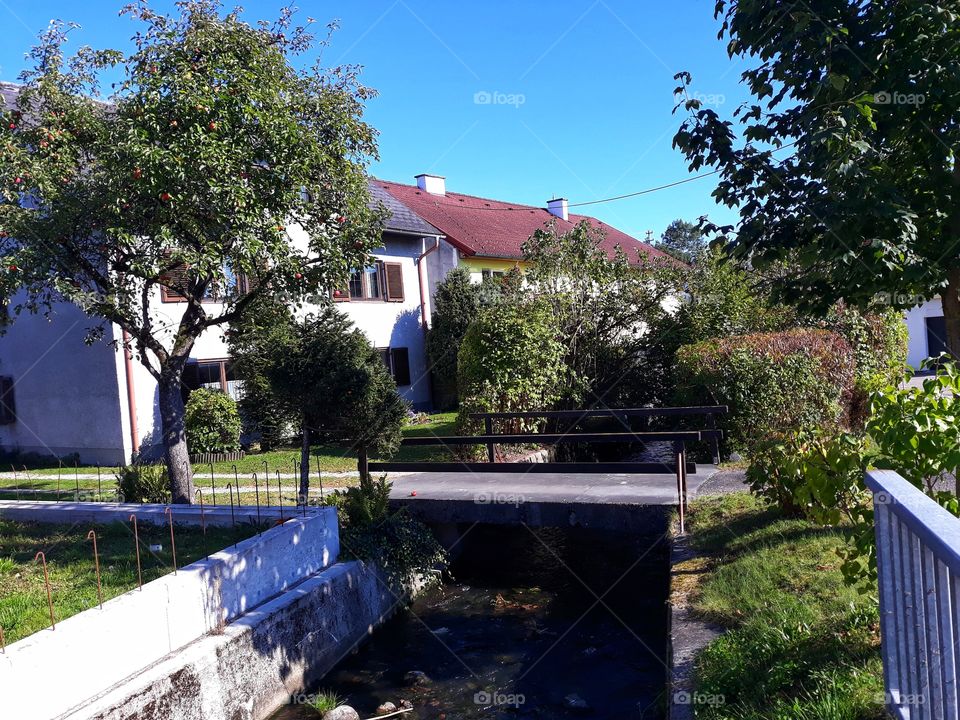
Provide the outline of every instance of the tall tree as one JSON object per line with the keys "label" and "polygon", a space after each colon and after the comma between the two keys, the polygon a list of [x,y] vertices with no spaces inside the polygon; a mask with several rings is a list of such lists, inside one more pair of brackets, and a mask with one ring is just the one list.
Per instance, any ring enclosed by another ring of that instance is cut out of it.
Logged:
{"label": "tall tree", "polygon": [[284,418],[289,427],[299,428],[301,439],[301,463],[300,496],[308,498],[311,442],[319,440],[347,441],[364,457],[369,451],[388,455],[397,449],[407,408],[378,352],[346,316],[328,304],[301,319],[296,319],[285,305],[265,299],[255,304],[234,327],[230,336],[231,354],[240,373],[260,388],[261,405],[245,408],[256,417],[264,410]]}
{"label": "tall tree", "polygon": [[[361,267],[370,250],[380,243],[379,214],[367,208],[365,164],[376,153],[375,131],[362,121],[363,102],[372,92],[360,84],[354,67],[296,69],[291,62],[317,44],[306,26],[297,26],[288,7],[275,22],[245,23],[237,10],[224,15],[218,0],[184,0],[172,17],[154,12],[142,1],[122,11],[140,24],[131,53],[83,48],[68,61],[62,51],[70,27],[54,22],[31,54],[35,66],[24,73],[15,108],[3,108],[0,129],[0,240],[0,296],[10,299],[14,312],[50,312],[61,300],[79,304],[95,321],[89,340],[96,340],[110,323],[129,334],[131,349],[158,382],[163,443],[175,502],[192,502],[193,484],[184,431],[180,376],[198,336],[235,320],[256,297],[266,294],[296,300],[344,282],[349,267]],[[105,72],[122,77],[105,103],[101,101],[100,79]],[[163,317],[155,310],[161,294],[181,303],[171,326],[169,304]]]}
{"label": "tall tree", "polygon": [[[840,298],[863,305],[880,302],[904,308],[938,294],[942,297],[949,349],[960,355],[960,55],[956,50],[960,37],[957,2],[810,0],[803,2],[733,2],[718,0],[714,9],[731,58],[752,63],[741,77],[753,97],[726,120],[691,96],[679,106],[691,114],[673,139],[694,171],[709,165],[720,171],[715,199],[740,211],[737,227],[708,227],[729,239],[733,255],[760,269],[784,263],[789,271],[779,276],[778,288],[785,298],[820,312]],[[680,93],[690,87],[690,74],[679,73]]]}
{"label": "tall tree", "polygon": [[706,248],[706,239],[698,223],[678,219],[671,222],[665,230],[656,245],[660,249],[682,262],[691,263]]}

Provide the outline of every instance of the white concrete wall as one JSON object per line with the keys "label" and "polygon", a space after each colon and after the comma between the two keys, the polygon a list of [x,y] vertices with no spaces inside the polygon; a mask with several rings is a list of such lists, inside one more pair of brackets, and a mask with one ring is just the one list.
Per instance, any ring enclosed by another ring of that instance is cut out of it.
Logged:
{"label": "white concrete wall", "polygon": [[81,462],[115,464],[124,460],[123,428],[121,418],[126,396],[118,372],[118,352],[110,345],[113,329],[108,326],[105,340],[89,345],[83,343],[87,330],[96,324],[74,305],[63,303],[54,306],[50,319],[40,315],[20,315],[0,340],[0,374],[13,377],[17,420],[13,424],[0,425],[0,450],[61,456],[79,452]]}
{"label": "white concrete wall", "polygon": [[[336,562],[340,548],[335,508],[321,508],[313,517],[297,518],[193,564],[104,603],[103,609],[97,607],[57,623],[56,629],[43,630],[7,647],[0,657],[0,693],[4,717],[49,719],[60,715],[211,632],[220,632],[226,624]],[[56,677],[55,691],[48,683]]]}
{"label": "white concrete wall", "polygon": [[940,299],[936,298],[911,309],[905,313],[905,320],[908,331],[908,352],[907,359],[908,365],[915,369],[919,368],[921,364],[929,355],[925,318],[943,316],[943,311]]}

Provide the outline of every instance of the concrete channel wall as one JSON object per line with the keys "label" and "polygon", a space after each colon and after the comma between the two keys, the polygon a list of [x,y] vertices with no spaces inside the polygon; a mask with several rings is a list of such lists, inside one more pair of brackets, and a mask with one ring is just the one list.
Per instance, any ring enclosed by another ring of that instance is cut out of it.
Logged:
{"label": "concrete channel wall", "polygon": [[[262,720],[321,680],[332,668],[402,604],[401,597],[393,593],[375,569],[355,561],[336,564],[230,624],[219,634],[207,635],[75,711],[57,720]],[[19,720],[28,716],[13,715]]]}
{"label": "concrete channel wall", "polygon": [[45,629],[7,647],[0,657],[0,694],[3,716],[20,720],[57,718],[207,634],[224,632],[225,625],[335,563],[339,553],[339,540],[335,508],[318,508],[306,517],[297,517],[224,550],[113,599],[103,604],[57,623],[56,629]]}

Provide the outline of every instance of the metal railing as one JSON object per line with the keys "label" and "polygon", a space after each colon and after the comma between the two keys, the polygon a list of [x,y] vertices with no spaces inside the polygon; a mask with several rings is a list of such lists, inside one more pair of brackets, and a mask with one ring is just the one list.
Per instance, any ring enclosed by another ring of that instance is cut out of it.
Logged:
{"label": "metal railing", "polygon": [[867,471],[866,482],[874,497],[883,666],[884,670],[885,704],[894,717],[903,720],[947,719],[960,717],[958,701],[958,663],[960,652],[960,521],[894,471]]}

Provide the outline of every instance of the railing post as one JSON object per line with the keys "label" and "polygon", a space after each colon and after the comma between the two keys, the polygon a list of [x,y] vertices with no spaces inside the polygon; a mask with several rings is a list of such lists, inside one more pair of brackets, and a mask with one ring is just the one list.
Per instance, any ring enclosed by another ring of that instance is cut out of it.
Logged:
{"label": "railing post", "polygon": [[678,498],[678,504],[679,524],[680,534],[685,534],[685,497],[686,493],[684,473],[685,475],[685,453],[682,441],[676,441],[674,446],[676,461],[676,474]]}
{"label": "railing post", "polygon": [[713,465],[719,465],[721,461],[720,456],[720,451],[719,438],[716,432],[717,429],[716,416],[711,413],[707,415],[709,419],[708,421],[710,429],[714,431],[713,442]]}
{"label": "railing post", "polygon": [[[488,462],[492,463],[496,462],[495,451],[495,445],[491,442],[486,445],[487,448]],[[493,425],[491,417],[487,416],[485,419],[485,434],[489,436],[493,434]]]}

